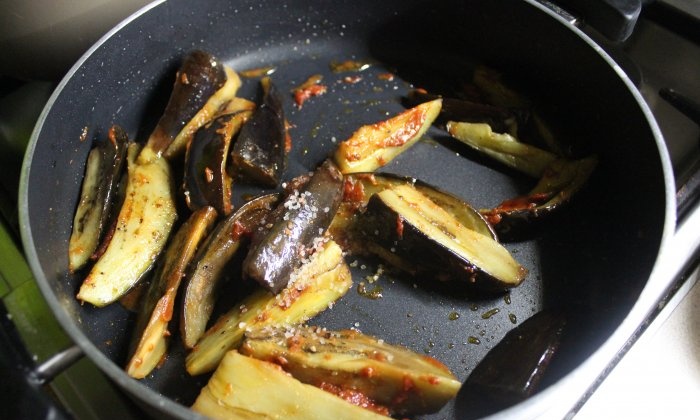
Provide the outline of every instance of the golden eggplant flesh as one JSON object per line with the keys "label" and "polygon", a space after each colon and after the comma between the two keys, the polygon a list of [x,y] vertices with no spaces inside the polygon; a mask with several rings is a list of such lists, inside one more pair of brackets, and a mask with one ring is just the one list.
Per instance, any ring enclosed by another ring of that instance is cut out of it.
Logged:
{"label": "golden eggplant flesh", "polygon": [[343,177],[331,160],[326,160],[314,173],[309,181],[300,189],[287,196],[270,215],[268,220],[269,228],[260,229],[254,233],[250,249],[243,263],[243,272],[245,277],[253,279],[272,293],[277,293],[286,286],[293,271],[304,257],[313,251],[315,241],[325,233],[337,210],[342,197]]}
{"label": "golden eggplant flesh", "polygon": [[191,214],[189,218],[178,230],[169,243],[165,253],[159,264],[139,311],[133,337],[131,356],[126,368],[127,374],[132,377],[139,379],[146,377],[161,361],[167,350],[167,341],[170,334],[168,326],[173,315],[175,303],[180,283],[201,242],[205,239],[217,219],[217,212],[212,206],[203,207]]}
{"label": "golden eggplant flesh", "polygon": [[224,276],[225,267],[233,257],[243,243],[247,242],[248,238],[278,201],[278,195],[272,194],[259,197],[245,204],[234,213],[219,223],[203,245],[191,264],[184,281],[182,296],[182,303],[180,323],[180,332],[184,345],[188,348],[192,348],[203,334],[213,311],[218,291]]}
{"label": "golden eggplant flesh", "polygon": [[201,392],[192,406],[192,410],[209,418],[216,419],[266,419],[319,420],[332,419],[339,420],[370,420],[389,419],[387,417],[361,407],[351,404],[337,396],[313,386],[304,384],[290,376],[275,364],[244,356],[233,350],[228,352],[215,372]]}
{"label": "golden eggplant flesh", "polygon": [[243,299],[241,303],[221,317],[206,332],[186,358],[186,370],[192,375],[198,375],[214,370],[228,350],[237,348],[243,340],[246,331],[273,325],[292,325],[302,323],[330,307],[350,289],[352,282],[350,270],[343,258],[343,252],[335,242],[328,241],[319,245],[320,249],[308,258],[293,274],[289,285],[276,295],[272,295],[267,290],[260,289]]}
{"label": "golden eggplant flesh", "polygon": [[127,147],[129,142],[127,133],[120,127],[115,125],[109,129],[107,139],[96,146],[89,152],[80,198],[75,214],[69,245],[69,271],[75,271],[81,268],[88,262],[109,229],[118,211],[116,200],[117,191],[125,167]]}
{"label": "golden eggplant flesh", "polygon": [[329,384],[344,390],[354,391],[389,409],[392,414],[411,415],[438,412],[448,401],[456,396],[461,384],[448,368],[434,358],[416,353],[406,348],[386,343],[382,340],[353,330],[331,331],[324,328],[295,326],[256,329],[246,334],[246,338],[239,351],[243,354],[263,360],[278,363],[283,369],[301,382],[317,386]]}
{"label": "golden eggplant flesh", "polygon": [[144,152],[150,153],[147,147],[140,151],[140,145],[132,144],[128,147],[127,160],[128,179],[124,201],[118,215],[116,229],[104,253],[95,264],[83,282],[77,295],[77,299],[100,307],[111,303],[118,299],[133,287],[151,268],[164,247],[177,216],[170,167],[166,159],[160,158],[150,158],[141,164],[139,161]]}
{"label": "golden eggplant flesh", "polygon": [[357,224],[365,239],[380,246],[405,261],[412,262],[417,270],[434,278],[461,280],[479,289],[490,291],[499,291],[518,286],[527,275],[527,270],[515,260],[508,250],[491,237],[476,232],[466,227],[450,214],[412,186],[404,184],[392,187],[373,195],[370,199],[366,211]]}
{"label": "golden eggplant flesh", "polygon": [[407,110],[387,120],[364,126],[355,131],[350,138],[342,142],[337,149],[334,155],[335,161],[343,174],[362,172],[371,172],[387,164],[397,156],[407,150],[420,139],[440,113],[442,103],[442,99],[436,99]]}

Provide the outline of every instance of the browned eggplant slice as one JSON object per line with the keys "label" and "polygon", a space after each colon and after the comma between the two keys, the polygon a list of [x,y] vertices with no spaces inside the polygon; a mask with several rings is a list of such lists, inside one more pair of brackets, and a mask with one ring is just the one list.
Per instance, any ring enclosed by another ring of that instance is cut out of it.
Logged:
{"label": "browned eggplant slice", "polygon": [[224,268],[242,244],[260,224],[266,214],[271,211],[278,200],[276,193],[259,197],[247,203],[219,224],[198,253],[186,277],[183,291],[180,327],[181,335],[184,345],[189,348],[193,347],[204,332],[213,311],[216,295]]}
{"label": "browned eggplant slice", "polygon": [[561,313],[545,311],[536,314],[506,334],[502,340],[494,347],[474,369],[462,387],[459,401],[458,412],[469,413],[470,418],[481,417],[508,407],[525,399],[538,390],[538,386],[557,351],[566,325],[566,319]]}
{"label": "browned eggplant slice", "polygon": [[330,160],[326,160],[315,172],[303,189],[296,191],[285,198],[283,202],[271,213],[269,223],[270,228],[256,231],[249,251],[243,263],[244,275],[255,280],[272,293],[277,293],[288,284],[291,273],[314,248],[314,240],[322,236],[330,224],[339,206],[342,196],[343,177],[336,166]]}
{"label": "browned eggplant slice", "polygon": [[185,160],[184,191],[186,204],[192,211],[203,206],[213,206],[221,214],[227,216],[234,209],[231,200],[232,180],[227,171],[227,164],[230,146],[232,139],[251,115],[251,111],[243,111],[230,114],[222,115],[198,130],[188,145]]}
{"label": "browned eggplant slice", "polygon": [[278,364],[295,378],[305,383],[326,388],[332,386],[347,391],[352,391],[388,408],[392,414],[411,415],[432,413],[438,411],[450,400],[456,396],[461,384],[448,368],[434,358],[416,353],[404,347],[389,344],[380,339],[353,330],[333,331],[317,327],[284,327],[256,329],[246,334],[246,338],[239,351],[243,354]]}
{"label": "browned eggplant slice", "polygon": [[236,73],[210,54],[200,50],[195,50],[187,55],[178,71],[170,98],[165,110],[156,127],[148,140],[148,147],[154,151],[157,156],[163,155],[170,159],[184,152],[187,143],[196,130],[209,121],[212,116],[234,96],[241,83],[240,79]]}
{"label": "browned eggplant slice", "polygon": [[365,239],[398,256],[404,261],[412,263],[417,271],[430,275],[435,278],[462,280],[482,290],[499,291],[519,285],[527,275],[527,270],[515,260],[505,248],[492,238],[467,228],[454,217],[412,186],[405,184],[391,187],[375,194],[370,199],[366,211],[360,219],[358,225]]}
{"label": "browned eggplant slice", "polygon": [[265,77],[261,81],[263,92],[262,103],[254,113],[250,120],[243,126],[237,140],[232,148],[232,157],[237,172],[244,178],[249,179],[264,186],[275,187],[280,181],[286,166],[286,130],[284,113],[281,96],[269,77]]}
{"label": "browned eggplant slice", "polygon": [[[343,200],[329,228],[330,232],[334,239],[344,245],[349,240],[353,240],[347,236],[352,234],[352,225],[366,207],[370,197],[374,194],[392,186],[406,184],[411,185],[453,216],[466,227],[477,232],[497,240],[495,231],[482,215],[469,204],[455,196],[415,178],[401,176],[388,173],[357,173],[344,176]],[[364,240],[362,244],[351,248],[364,248]]]}
{"label": "browned eggplant slice", "polygon": [[206,237],[216,221],[217,213],[213,207],[207,206],[195,211],[190,217],[179,229],[170,242],[166,251],[158,266],[154,279],[151,283],[141,306],[133,336],[132,355],[126,367],[128,375],[138,379],[146,377],[161,361],[167,350],[167,340],[170,335],[168,325],[172,317],[178,289],[186,269],[192,260],[199,245]]}
{"label": "browned eggplant slice", "polygon": [[509,240],[521,237],[541,221],[547,219],[554,213],[567,206],[579,190],[585,185],[597,165],[597,157],[590,157],[572,161],[563,159],[557,160],[547,168],[539,182],[527,195],[507,200],[492,209],[484,209],[480,211],[503,238]]}
{"label": "browned eggplant slice", "polygon": [[86,264],[106,235],[119,208],[115,198],[117,194],[118,186],[124,172],[128,145],[128,136],[122,128],[115,125],[108,132],[107,140],[100,143],[91,150],[88,156],[80,200],[77,207],[73,224],[73,229],[69,244],[69,269],[73,271],[78,270]]}

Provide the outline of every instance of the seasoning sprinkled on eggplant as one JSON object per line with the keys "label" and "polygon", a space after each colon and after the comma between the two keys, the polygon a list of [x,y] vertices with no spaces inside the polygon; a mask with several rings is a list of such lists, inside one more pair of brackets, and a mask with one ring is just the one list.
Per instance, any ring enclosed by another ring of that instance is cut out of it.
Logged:
{"label": "seasoning sprinkled on eggplant", "polygon": [[312,253],[316,239],[323,236],[338,209],[342,196],[343,177],[331,160],[326,160],[316,171],[305,186],[286,197],[282,203],[271,213],[268,220],[269,228],[263,226],[254,232],[252,244],[243,264],[244,275],[255,280],[272,293],[277,293],[287,285],[292,272],[306,256]]}

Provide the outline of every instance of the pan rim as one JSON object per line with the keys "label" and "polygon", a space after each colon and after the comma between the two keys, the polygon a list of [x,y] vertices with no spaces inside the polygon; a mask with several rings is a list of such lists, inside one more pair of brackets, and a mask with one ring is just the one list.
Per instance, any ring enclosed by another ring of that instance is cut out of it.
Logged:
{"label": "pan rim", "polygon": [[[650,109],[635,86],[621,68],[599,45],[583,32],[535,0],[521,0],[553,18],[573,32],[611,66],[636,101],[649,125],[656,143],[664,178],[666,202],[662,235],[653,270],[640,295],[630,311],[607,339],[602,346],[571,371],[554,384],[528,400],[495,414],[491,418],[516,417],[536,417],[545,412],[565,415],[594,381],[610,360],[607,356],[613,348],[621,348],[659,297],[657,288],[668,283],[657,266],[661,252],[666,248],[673,235],[676,222],[675,215],[675,183],[669,155],[663,141],[663,137]],[[132,395],[151,407],[157,407],[170,415],[180,418],[191,418],[198,415],[186,407],[166,397],[127,375],[122,368],[106,357],[86,336],[69,316],[52,291],[40,265],[29,221],[29,177],[33,154],[47,116],[64,88],[94,52],[101,48],[106,41],[143,15],[164,4],[166,0],[157,0],[140,9],[109,31],[88,50],[67,73],[54,91],[38,119],[29,141],[21,173],[18,207],[22,242],[29,265],[43,295],[54,315],[71,338],[99,368],[121,387],[132,390]],[[561,398],[561,387],[567,388],[568,398]],[[559,398],[558,405],[547,404],[557,400],[553,398]]]}

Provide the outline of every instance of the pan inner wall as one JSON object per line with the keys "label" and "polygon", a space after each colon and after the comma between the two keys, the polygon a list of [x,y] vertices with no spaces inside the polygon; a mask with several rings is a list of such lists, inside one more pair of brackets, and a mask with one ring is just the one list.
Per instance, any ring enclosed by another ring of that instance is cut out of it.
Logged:
{"label": "pan inner wall", "polygon": [[[73,76],[48,115],[38,139],[30,176],[29,207],[34,242],[44,274],[60,304],[91,342],[119,366],[124,366],[133,315],[117,304],[98,310],[73,299],[84,273],[67,274],[67,246],[85,158],[91,142],[79,140],[85,126],[91,139],[100,139],[113,122],[124,126],[132,137],[143,141],[155,124],[166,101],[179,57],[195,47],[210,50],[238,70],[265,65],[278,67],[272,78],[284,92],[318,72],[329,85],[329,92],[297,109],[288,95],[284,106],[294,127],[288,177],[311,170],[360,125],[376,122],[403,109],[400,100],[412,86],[440,85],[479,61],[490,64],[513,76],[544,105],[543,111],[560,127],[565,141],[578,153],[596,152],[602,160],[592,184],[569,210],[535,239],[505,245],[530,272],[527,281],[508,295],[487,298],[470,296],[454,286],[432,285],[426,280],[382,275],[383,299],[371,300],[352,290],[333,308],[311,322],[334,328],[355,328],[435,357],[447,364],[462,381],[478,361],[508,330],[543,308],[563,309],[570,317],[569,334],[547,381],[554,382],[589,355],[614,329],[637,298],[652,267],[662,229],[664,188],[655,143],[636,104],[605,62],[557,23],[517,2],[506,2],[508,13],[487,2],[448,2],[438,7],[417,1],[372,3],[340,2],[330,11],[325,5],[285,6],[282,18],[276,2],[235,5],[212,3],[206,20],[184,2],[175,1],[159,6],[119,32],[98,49]],[[534,183],[447,140],[443,131],[430,129],[428,139],[400,157],[384,170],[413,176],[458,195],[478,208],[492,206],[504,199],[527,192]],[[183,370],[184,351],[175,336],[171,343],[172,353],[162,367],[143,382],[165,395],[188,406],[207,377],[191,378]],[[347,59],[371,59],[375,63],[355,86],[344,84],[329,69],[329,62]],[[359,259],[352,272],[355,283],[376,272],[377,262]],[[241,94],[252,99],[257,88],[254,81],[246,81]],[[167,30],[156,30],[163,17],[174,23]],[[451,405],[430,418],[442,418],[455,411]],[[398,75],[394,81],[384,81],[378,76],[389,71]],[[500,311],[486,320],[481,316],[492,308]],[[555,46],[546,43],[552,33],[557,34]],[[526,38],[538,40],[524,45],[515,42]],[[399,17],[389,10],[403,10]],[[470,336],[481,344],[471,344]]]}

